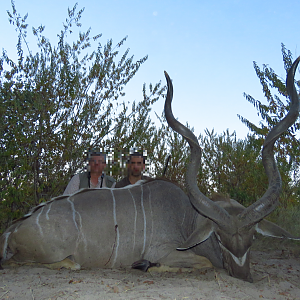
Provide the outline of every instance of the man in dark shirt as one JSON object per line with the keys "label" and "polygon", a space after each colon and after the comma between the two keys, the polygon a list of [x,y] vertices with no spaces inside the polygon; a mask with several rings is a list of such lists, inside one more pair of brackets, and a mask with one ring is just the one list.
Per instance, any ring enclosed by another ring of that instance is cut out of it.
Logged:
{"label": "man in dark shirt", "polygon": [[145,167],[145,158],[141,153],[137,152],[130,154],[130,155],[127,167],[128,175],[118,182],[116,183],[115,188],[119,188],[124,187],[128,185],[134,184],[138,181],[142,179],[149,179],[149,177],[145,176],[142,175],[142,171],[144,171]]}

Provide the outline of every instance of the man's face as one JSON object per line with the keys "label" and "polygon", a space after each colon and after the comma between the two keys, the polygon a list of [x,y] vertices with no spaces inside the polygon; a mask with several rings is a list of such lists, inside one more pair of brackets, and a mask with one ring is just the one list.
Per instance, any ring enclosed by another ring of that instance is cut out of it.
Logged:
{"label": "man's face", "polygon": [[101,174],[106,166],[105,158],[102,156],[92,156],[89,161],[90,171],[92,173],[96,173]]}
{"label": "man's face", "polygon": [[141,172],[144,170],[145,166],[145,164],[143,162],[143,157],[139,156],[132,156],[128,165],[128,167],[129,175],[137,177],[141,176]]}

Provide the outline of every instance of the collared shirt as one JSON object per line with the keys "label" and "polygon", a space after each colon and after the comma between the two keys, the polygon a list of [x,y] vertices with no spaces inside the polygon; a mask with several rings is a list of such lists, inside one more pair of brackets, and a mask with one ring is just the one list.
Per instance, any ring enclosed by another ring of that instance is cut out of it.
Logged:
{"label": "collared shirt", "polygon": [[[125,187],[126,186],[131,185],[131,182],[129,181],[129,177],[127,176],[125,177],[121,180],[116,183],[114,187],[117,188]],[[142,175],[141,178],[141,180],[145,180],[150,179],[150,177]]]}

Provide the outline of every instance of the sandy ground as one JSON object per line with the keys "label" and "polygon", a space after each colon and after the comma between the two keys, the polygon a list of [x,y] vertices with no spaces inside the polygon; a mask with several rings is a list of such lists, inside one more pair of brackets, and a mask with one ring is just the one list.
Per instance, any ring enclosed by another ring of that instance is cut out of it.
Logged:
{"label": "sandy ground", "polygon": [[146,273],[136,270],[82,270],[78,271],[60,270],[51,270],[40,267],[23,267],[0,270],[0,299],[23,299],[27,300],[58,299],[174,299],[276,299],[300,299],[300,258],[291,251],[281,249],[269,251],[252,251],[251,267],[254,283],[245,282],[228,276],[225,270],[219,269],[210,269],[185,273],[180,272],[174,273]]}

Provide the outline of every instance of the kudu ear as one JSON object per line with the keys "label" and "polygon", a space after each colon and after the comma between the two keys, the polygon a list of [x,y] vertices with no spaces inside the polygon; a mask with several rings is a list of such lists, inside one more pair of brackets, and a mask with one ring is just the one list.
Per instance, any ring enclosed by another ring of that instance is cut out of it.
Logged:
{"label": "kudu ear", "polygon": [[198,226],[193,232],[181,246],[176,249],[179,250],[186,250],[191,248],[203,242],[208,239],[213,232],[214,232],[214,228],[213,223],[211,220],[208,219],[204,222],[206,223],[202,226]]}
{"label": "kudu ear", "polygon": [[265,236],[272,237],[280,238],[284,238],[296,240],[300,240],[300,237],[296,237],[291,234],[279,226],[271,222],[266,220],[261,220],[256,226],[256,231],[261,234]]}

